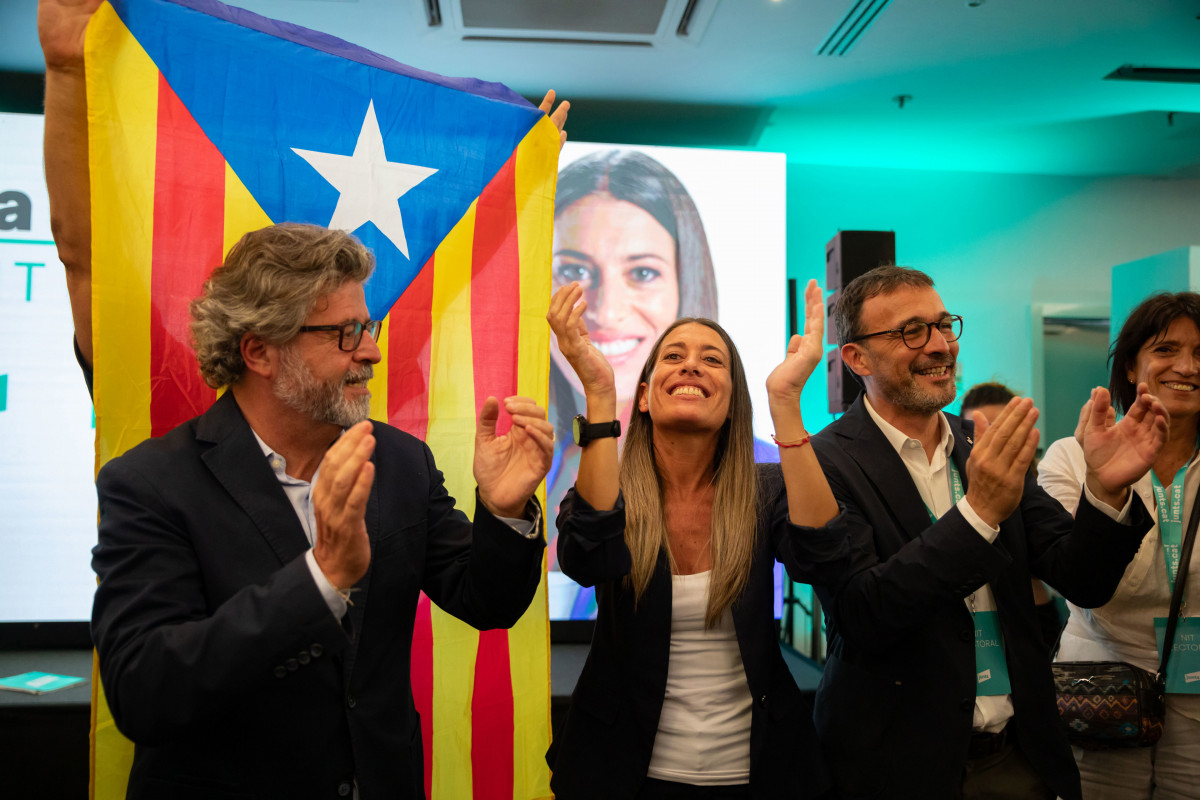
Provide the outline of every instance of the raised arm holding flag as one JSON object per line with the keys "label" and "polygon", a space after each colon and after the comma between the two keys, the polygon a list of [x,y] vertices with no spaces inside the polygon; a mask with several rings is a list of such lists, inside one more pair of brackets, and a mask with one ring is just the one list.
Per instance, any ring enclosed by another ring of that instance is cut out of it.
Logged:
{"label": "raised arm holding flag", "polygon": [[[46,167],[55,237],[67,271],[81,364],[95,381],[100,499],[99,586],[92,621],[106,696],[97,693],[93,796],[138,796],[220,797],[248,791],[268,796],[546,796],[549,780],[539,756],[548,741],[548,665],[538,487],[548,465],[552,434],[544,408],[553,183],[566,106],[535,108],[501,86],[422,73],[338,40],[204,0],[42,0],[38,22],[47,64]],[[430,605],[430,600],[475,628],[513,628],[479,634]],[[136,744],[133,760],[112,722]]]}

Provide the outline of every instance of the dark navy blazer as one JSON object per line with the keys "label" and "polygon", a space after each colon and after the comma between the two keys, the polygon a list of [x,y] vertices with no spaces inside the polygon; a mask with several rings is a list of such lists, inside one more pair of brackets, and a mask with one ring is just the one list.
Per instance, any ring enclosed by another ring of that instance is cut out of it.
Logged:
{"label": "dark navy blazer", "polygon": [[[624,581],[633,563],[624,539],[624,507],[622,498],[611,512],[594,511],[573,489],[566,495],[558,518],[560,566],[567,575],[584,585],[597,587],[598,614],[591,649],[574,693],[566,721],[546,757],[553,770],[552,787],[560,800],[634,798],[648,771],[667,681],[671,625],[672,583],[666,553],[660,553],[655,574],[638,603]],[[800,693],[780,652],[773,611],[773,564],[778,557],[795,580],[837,582],[845,573],[847,550],[842,514],[820,530],[790,525],[780,466],[759,464],[760,503],[757,550],[748,585],[731,609],[752,702],[750,755],[752,793],[755,798],[817,798],[828,790],[830,782],[811,719],[811,709]]]}
{"label": "dark navy blazer", "polygon": [[[1095,607],[1107,601],[1152,524],[1142,503],[1134,503],[1131,525],[1118,524],[1084,500],[1075,520],[1028,476],[1019,510],[1001,523],[998,538],[990,545],[954,507],[934,524],[905,465],[872,418],[860,397],[848,412],[813,438],[813,446],[838,500],[846,509],[851,552],[851,577],[835,590],[817,587],[827,620],[829,656],[818,692],[814,718],[841,798],[951,798],[961,783],[972,728],[976,681],[973,621],[963,599],[987,582],[994,592],[1009,672],[1015,716],[1008,727],[1017,745],[1048,786],[1067,800],[1080,799],[1079,775],[1058,719],[1049,659],[1036,616],[1030,577],[1042,578],[1079,607]],[[966,483],[966,463],[972,443],[972,426],[948,415],[954,441],[953,460]]]}
{"label": "dark navy blazer", "polygon": [[544,540],[522,538],[478,504],[474,525],[455,508],[428,448],[414,437],[376,422],[376,476],[366,514],[372,553],[370,568],[352,595],[353,605],[341,623],[329,612],[303,557],[310,546],[294,511],[229,391],[206,413],[106,464],[98,478],[100,528],[92,563],[100,578],[93,611],[92,630],[107,698],[119,729],[136,744],[129,798],[336,797],[356,780],[362,798],[423,798],[423,760],[420,726],[410,690],[410,651],[419,592],[425,591],[439,606],[478,628],[510,627],[527,607],[539,583]]}

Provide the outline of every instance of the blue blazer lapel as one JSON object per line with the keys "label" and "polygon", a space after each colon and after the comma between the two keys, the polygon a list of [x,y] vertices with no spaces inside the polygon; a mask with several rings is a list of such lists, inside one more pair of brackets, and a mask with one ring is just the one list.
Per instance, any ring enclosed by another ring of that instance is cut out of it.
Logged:
{"label": "blue blazer lapel", "polygon": [[202,452],[201,457],[218,481],[246,513],[274,551],[283,566],[309,550],[309,543],[294,509],[266,461],[261,450],[230,391],[226,391],[202,417],[197,426],[196,440],[212,445]]}

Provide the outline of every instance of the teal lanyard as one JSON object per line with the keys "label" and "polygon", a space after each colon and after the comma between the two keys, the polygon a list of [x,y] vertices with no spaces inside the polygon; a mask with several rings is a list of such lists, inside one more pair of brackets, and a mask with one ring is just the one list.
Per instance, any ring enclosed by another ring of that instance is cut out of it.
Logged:
{"label": "teal lanyard", "polygon": [[1185,463],[1177,472],[1168,492],[1162,485],[1157,475],[1151,470],[1152,484],[1157,504],[1157,513],[1164,554],[1165,566],[1170,589],[1174,591],[1175,579],[1179,568],[1183,529],[1183,501],[1184,479],[1189,464]]}
{"label": "teal lanyard", "polygon": [[[956,505],[961,501],[964,496],[963,486],[960,474],[953,461],[948,459],[948,467],[950,472],[952,499],[952,506]],[[930,507],[926,504],[926,508],[932,522],[937,522],[938,517]]]}
{"label": "teal lanyard", "polygon": [[[974,624],[976,667],[976,696],[1004,696],[1012,693],[1003,643],[997,610],[975,612],[974,592],[967,601]],[[948,460],[953,506],[965,497],[960,473],[952,460]],[[939,518],[927,504],[927,511],[933,523]]]}

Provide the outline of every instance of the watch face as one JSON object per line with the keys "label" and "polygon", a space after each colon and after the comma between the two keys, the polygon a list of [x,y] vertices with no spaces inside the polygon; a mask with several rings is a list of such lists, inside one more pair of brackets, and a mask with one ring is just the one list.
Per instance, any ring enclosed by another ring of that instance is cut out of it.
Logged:
{"label": "watch face", "polygon": [[586,443],[581,440],[583,433],[582,425],[586,423],[586,416],[578,415],[572,420],[572,433],[575,444],[582,445]]}

